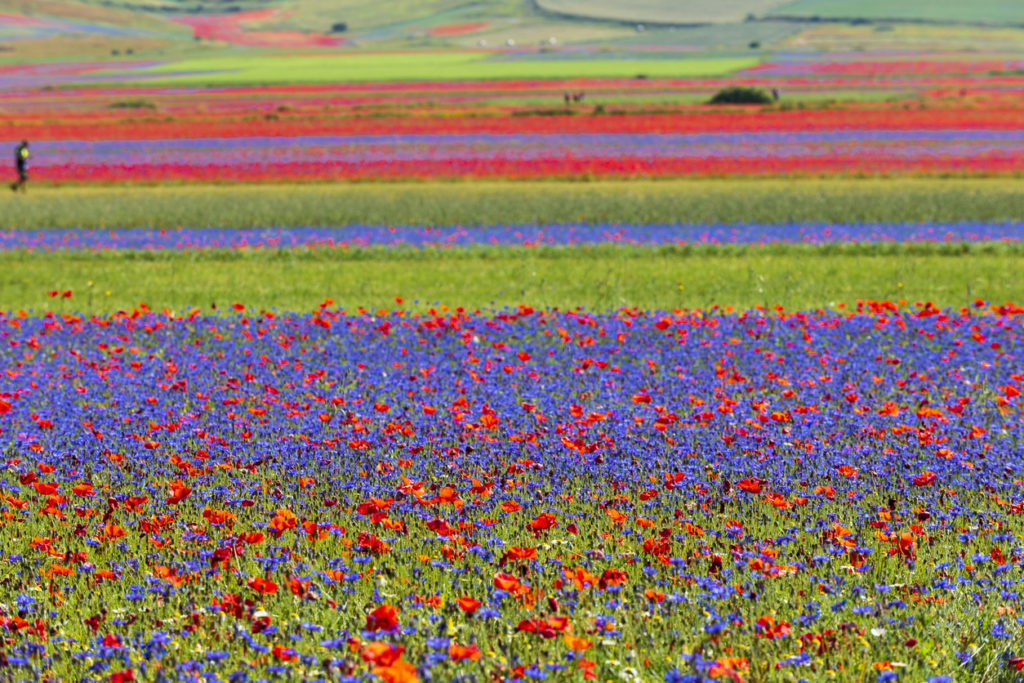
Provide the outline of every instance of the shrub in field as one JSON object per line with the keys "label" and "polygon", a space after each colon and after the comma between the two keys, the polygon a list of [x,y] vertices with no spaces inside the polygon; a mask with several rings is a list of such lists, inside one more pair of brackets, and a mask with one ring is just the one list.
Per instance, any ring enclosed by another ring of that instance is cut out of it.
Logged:
{"label": "shrub in field", "polygon": [[769,104],[773,102],[771,94],[762,88],[749,86],[729,86],[718,91],[710,100],[710,104]]}
{"label": "shrub in field", "polygon": [[108,107],[112,109],[156,109],[156,104],[149,100],[138,98],[139,99],[122,100],[113,102]]}

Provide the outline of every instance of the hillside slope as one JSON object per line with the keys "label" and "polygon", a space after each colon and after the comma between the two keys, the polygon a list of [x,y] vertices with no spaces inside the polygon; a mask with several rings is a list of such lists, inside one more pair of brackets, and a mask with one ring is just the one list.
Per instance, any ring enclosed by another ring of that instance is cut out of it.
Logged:
{"label": "hillside slope", "polygon": [[953,25],[1024,26],[1024,0],[898,0],[592,0],[311,0],[0,0],[0,59],[13,62],[45,58],[75,60],[130,56],[147,60],[206,53],[236,46],[291,50],[322,49],[361,49],[384,50],[467,48],[512,48],[516,51],[560,51],[565,48],[646,50],[660,48],[690,51],[717,51],[729,55],[750,49],[770,49],[783,44],[792,35],[823,25],[824,21],[853,23],[906,21]]}
{"label": "hillside slope", "polygon": [[546,11],[566,16],[594,19],[661,24],[698,24],[743,22],[749,15],[760,16],[788,4],[788,0],[633,0],[626,2],[615,0],[536,0],[537,6]]}

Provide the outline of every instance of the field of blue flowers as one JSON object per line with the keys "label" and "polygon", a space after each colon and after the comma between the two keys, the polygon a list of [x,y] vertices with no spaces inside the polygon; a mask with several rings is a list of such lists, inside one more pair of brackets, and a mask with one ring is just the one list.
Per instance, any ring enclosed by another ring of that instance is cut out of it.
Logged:
{"label": "field of blue flowers", "polygon": [[238,228],[160,228],[0,230],[0,251],[109,250],[170,251],[224,249],[363,248],[367,247],[431,249],[455,247],[506,246],[532,247],[589,245],[688,246],[805,244],[803,245],[901,243],[911,242],[926,245],[984,242],[1020,242],[1024,235],[1024,221],[959,221],[955,222],[900,222],[831,223],[785,222],[761,224],[711,223],[642,223],[512,224],[481,226],[409,226],[349,224],[337,227],[313,226],[252,229]]}
{"label": "field of blue flowers", "polygon": [[1019,452],[1022,309],[979,302],[959,310],[868,301],[847,312],[722,314],[688,311],[429,310],[344,314],[328,299],[312,314],[256,313],[239,304],[224,316],[134,311],[108,317],[0,315],[0,586],[1,664],[9,680],[284,680],[485,681],[574,680],[1008,680],[1024,667],[1020,605],[1022,474]]}

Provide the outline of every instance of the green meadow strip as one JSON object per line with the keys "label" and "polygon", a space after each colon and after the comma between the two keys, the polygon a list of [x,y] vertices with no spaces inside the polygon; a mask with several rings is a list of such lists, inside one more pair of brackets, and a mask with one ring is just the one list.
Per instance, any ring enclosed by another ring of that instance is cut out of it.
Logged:
{"label": "green meadow strip", "polygon": [[[602,310],[630,306],[652,309],[775,306],[797,311],[855,303],[859,299],[931,301],[940,306],[962,306],[978,298],[991,302],[1024,301],[1024,250],[1014,244],[980,245],[937,245],[933,248],[859,247],[730,248],[684,249],[628,247],[614,248],[480,248],[464,250],[266,250],[219,252],[8,252],[0,255],[0,310],[102,313],[130,309],[144,302],[153,308],[224,310],[237,301],[255,309],[311,310],[328,297],[344,308],[396,308],[395,297],[404,298],[403,308],[422,311],[437,303],[477,309],[525,304]],[[70,291],[70,299],[48,293]]]}
{"label": "green meadow strip", "polygon": [[188,58],[144,69],[108,71],[122,78],[135,76],[145,84],[232,85],[358,82],[441,81],[503,79],[627,78],[642,76],[654,78],[674,78],[724,76],[758,64],[760,59],[747,57],[705,58],[699,57],[629,60],[596,57],[583,60],[503,60],[485,52],[436,52],[321,55],[261,55],[243,54]]}
{"label": "green meadow strip", "polygon": [[662,181],[410,183],[138,186],[33,188],[26,196],[0,195],[0,228],[30,229],[85,227],[280,227],[358,224],[421,225],[549,224],[580,222],[660,223],[901,222],[936,221],[1020,220],[1024,215],[1024,196],[1019,179],[948,179],[666,180]]}

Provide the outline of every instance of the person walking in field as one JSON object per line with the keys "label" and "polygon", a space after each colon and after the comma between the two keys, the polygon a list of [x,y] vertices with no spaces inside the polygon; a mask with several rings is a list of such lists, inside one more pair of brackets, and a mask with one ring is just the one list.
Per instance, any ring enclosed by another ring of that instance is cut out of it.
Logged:
{"label": "person walking in field", "polygon": [[27,141],[23,140],[15,149],[15,163],[18,176],[18,180],[11,185],[11,189],[16,192],[18,190],[26,191],[26,186],[28,178],[27,171],[27,165],[29,158],[29,145]]}

